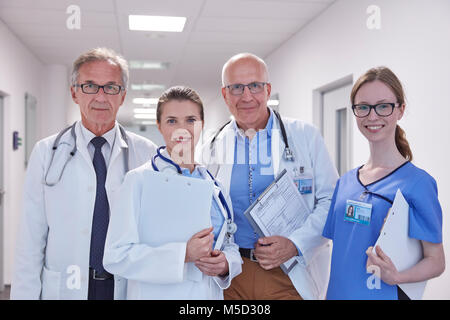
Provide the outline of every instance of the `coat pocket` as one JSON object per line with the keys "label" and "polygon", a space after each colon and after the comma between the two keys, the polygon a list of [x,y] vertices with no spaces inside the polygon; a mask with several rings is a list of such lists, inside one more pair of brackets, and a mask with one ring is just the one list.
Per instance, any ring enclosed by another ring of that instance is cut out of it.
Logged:
{"label": "coat pocket", "polygon": [[52,271],[48,269],[44,266],[41,277],[42,288],[41,291],[41,300],[60,300],[60,291],[61,273],[59,272]]}

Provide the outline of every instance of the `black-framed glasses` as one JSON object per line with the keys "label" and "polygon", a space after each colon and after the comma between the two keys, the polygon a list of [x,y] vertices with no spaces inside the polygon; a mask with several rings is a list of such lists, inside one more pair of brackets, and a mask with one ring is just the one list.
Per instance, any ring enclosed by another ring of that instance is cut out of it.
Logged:
{"label": "black-framed glasses", "polygon": [[248,87],[250,92],[254,94],[255,94],[259,93],[263,91],[264,87],[267,83],[268,82],[253,82],[246,85],[244,84],[232,84],[225,87],[231,91],[229,92],[233,95],[241,95],[244,93],[245,87]]}
{"label": "black-framed glasses", "polygon": [[375,112],[378,116],[385,117],[390,116],[393,112],[394,108],[400,103],[380,103],[375,105],[363,104],[356,104],[352,106],[352,108],[353,112],[356,117],[367,117],[370,113],[373,108]]}
{"label": "black-framed glasses", "polygon": [[88,94],[97,94],[100,88],[102,88],[104,93],[107,94],[112,95],[116,95],[120,93],[123,88],[122,86],[113,84],[100,85],[92,83],[87,83],[83,84],[77,84],[73,86],[77,87],[81,87],[83,93]]}

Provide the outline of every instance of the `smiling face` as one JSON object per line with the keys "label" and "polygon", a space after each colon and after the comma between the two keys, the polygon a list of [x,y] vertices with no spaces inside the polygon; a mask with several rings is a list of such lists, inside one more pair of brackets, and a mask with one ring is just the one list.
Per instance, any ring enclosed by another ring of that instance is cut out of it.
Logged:
{"label": "smiling face", "polygon": [[[160,120],[157,124],[158,128],[164,139],[167,149],[173,160],[177,162],[177,156],[189,157],[194,154],[195,147],[200,137],[200,134],[203,128],[203,122],[201,118],[200,106],[189,100],[169,100],[162,105]],[[193,159],[189,159],[190,163],[188,164],[193,164]]]}
{"label": "smiling face", "polygon": [[270,83],[267,83],[262,91],[258,93],[251,93],[248,87],[245,87],[244,92],[240,95],[232,95],[230,91],[226,86],[234,84],[242,84],[246,85],[255,82],[267,82],[267,71],[262,63],[249,55],[229,63],[224,71],[224,88],[222,88],[222,94],[231,114],[234,116],[239,127],[244,130],[251,129],[259,130],[264,128],[269,117],[269,113],[267,107],[267,101],[269,100],[271,89]]}
{"label": "smiling face", "polygon": [[[71,87],[72,100],[79,105],[83,125],[89,130],[98,136],[100,136],[114,127],[117,113],[125,98],[126,92],[122,90],[119,94],[115,95],[105,94],[102,88],[95,94],[89,94],[83,93],[81,87]],[[99,85],[113,84],[123,86],[121,75],[121,71],[119,67],[107,61],[95,61],[89,62],[82,65],[79,70],[79,75],[77,84],[93,83]]]}
{"label": "smiling face", "polygon": [[[395,107],[392,114],[390,116],[384,117],[378,116],[374,110],[372,109],[367,117],[360,118],[355,117],[360,132],[371,142],[395,141],[395,131],[397,123],[403,116],[405,106],[404,104],[399,107]],[[360,87],[355,96],[354,104],[366,104],[373,105],[386,102],[387,103],[397,103],[398,101],[392,90],[385,84],[382,81],[376,80],[364,84]]]}

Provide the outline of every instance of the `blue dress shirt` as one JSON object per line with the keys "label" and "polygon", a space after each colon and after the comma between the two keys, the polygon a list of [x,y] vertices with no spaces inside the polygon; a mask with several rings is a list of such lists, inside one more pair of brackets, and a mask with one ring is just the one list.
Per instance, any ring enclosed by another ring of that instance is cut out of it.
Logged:
{"label": "blue dress shirt", "polygon": [[246,210],[274,180],[274,175],[271,156],[271,138],[273,122],[273,113],[271,112],[265,129],[258,131],[251,141],[244,134],[237,126],[235,121],[233,124],[236,135],[234,158],[234,163],[232,171],[230,195],[232,202],[234,213],[234,220],[237,225],[237,231],[234,235],[235,243],[242,248],[254,248],[256,242],[259,237],[254,231],[244,214]]}

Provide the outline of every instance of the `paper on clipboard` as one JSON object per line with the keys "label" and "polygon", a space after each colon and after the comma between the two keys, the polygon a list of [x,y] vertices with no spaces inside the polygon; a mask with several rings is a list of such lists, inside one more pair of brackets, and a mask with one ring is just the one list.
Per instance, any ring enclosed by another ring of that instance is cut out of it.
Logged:
{"label": "paper on clipboard", "polygon": [[[408,233],[409,225],[409,206],[407,202],[399,189],[398,189],[392,206],[387,216],[386,220],[379,237],[374,247],[374,252],[377,245],[389,256],[398,271],[403,271],[417,264],[423,257],[423,252],[420,240],[410,238]],[[423,282],[400,284],[399,286],[411,300],[421,300],[423,295],[427,281],[421,281]]]}
{"label": "paper on clipboard", "polygon": [[[196,233],[211,226],[211,214],[210,216],[213,192],[213,184],[211,181],[147,170],[145,173],[145,182],[143,187],[142,194],[148,199],[145,203],[149,206],[141,209],[147,213],[140,217],[139,225],[141,238],[140,241],[151,246],[156,247],[172,242],[186,242]],[[201,281],[202,274],[193,263],[188,263],[186,268],[189,280]]]}
{"label": "paper on clipboard", "polygon": [[[306,203],[295,184],[292,177],[285,168],[277,177],[273,183],[266,188],[266,189],[250,207],[244,213],[252,226],[259,236],[263,237],[277,235],[286,237],[290,236],[292,232],[302,226],[310,213],[310,211]],[[294,257],[280,265],[284,272],[288,273],[297,262],[297,258]]]}

